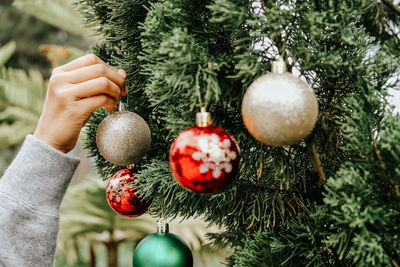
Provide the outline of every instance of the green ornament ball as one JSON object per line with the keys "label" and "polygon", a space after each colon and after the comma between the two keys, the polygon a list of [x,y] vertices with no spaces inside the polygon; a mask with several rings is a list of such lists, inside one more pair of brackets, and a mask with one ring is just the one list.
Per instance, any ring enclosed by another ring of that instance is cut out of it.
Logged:
{"label": "green ornament ball", "polygon": [[183,239],[176,235],[171,233],[155,233],[146,237],[138,244],[133,257],[133,266],[136,267],[193,267],[193,257],[190,249]]}

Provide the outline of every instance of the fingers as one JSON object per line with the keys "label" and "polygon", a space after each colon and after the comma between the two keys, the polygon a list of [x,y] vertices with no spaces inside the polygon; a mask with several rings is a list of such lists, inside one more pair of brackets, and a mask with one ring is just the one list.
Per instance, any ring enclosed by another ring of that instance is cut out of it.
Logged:
{"label": "fingers", "polygon": [[121,96],[127,95],[126,84],[125,86],[126,73],[123,69],[118,70],[110,66],[93,54],[88,54],[73,61],[65,65],[55,68],[50,79],[50,85],[56,89],[67,86],[68,88],[69,94],[75,98],[80,99],[101,94],[107,94],[111,97],[117,100]]}
{"label": "fingers", "polygon": [[120,98],[121,92],[120,87],[112,81],[105,77],[100,77],[98,78],[92,79],[72,86],[69,90],[71,95],[72,95],[76,98],[81,99],[87,98],[99,95],[106,95],[118,102],[119,96]]}
{"label": "fingers", "polygon": [[108,112],[111,112],[115,106],[116,100],[106,95],[97,95],[89,98],[85,98],[78,101],[78,104],[82,105],[90,114],[96,110],[102,107],[105,107]]}
{"label": "fingers", "polygon": [[[81,83],[89,80],[101,77],[105,77],[112,81],[120,87],[123,88],[125,87],[125,83],[126,73],[122,70],[116,70],[109,67],[103,64],[97,64],[93,65],[85,66],[84,67],[59,74],[64,76],[66,81],[75,84]],[[121,90],[122,91],[125,89]]]}
{"label": "fingers", "polygon": [[102,64],[106,66],[115,70],[116,72],[116,69],[110,66],[103,61],[95,55],[93,54],[86,54],[88,55],[83,56],[72,61],[71,62],[53,69],[53,74],[55,73],[62,72],[66,72],[81,68],[87,66],[98,64]]}

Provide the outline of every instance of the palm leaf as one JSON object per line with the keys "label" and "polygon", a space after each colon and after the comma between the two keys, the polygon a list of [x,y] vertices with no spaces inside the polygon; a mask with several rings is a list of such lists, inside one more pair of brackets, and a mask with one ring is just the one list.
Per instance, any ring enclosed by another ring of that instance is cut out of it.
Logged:
{"label": "palm leaf", "polygon": [[46,93],[47,83],[43,78],[39,71],[30,70],[28,73],[23,70],[19,70],[10,68],[0,67],[0,148],[2,148],[19,143],[22,141],[26,134],[32,133],[40,116]]}
{"label": "palm leaf", "polygon": [[18,144],[23,140],[27,133],[28,132],[33,132],[36,126],[32,125],[27,125],[25,124],[21,121],[9,125],[4,123],[0,124],[0,149],[13,145]]}
{"label": "palm leaf", "polygon": [[35,70],[29,70],[28,73],[23,70],[10,68],[0,67],[0,90],[2,90],[2,94],[8,104],[8,105],[20,107],[32,112],[34,114],[40,116],[46,93],[47,83],[39,71]]}
{"label": "palm leaf", "polygon": [[13,6],[20,10],[28,13],[34,16],[43,21],[59,28],[73,34],[84,37],[91,36],[95,35],[88,29],[84,27],[84,24],[80,15],[75,9],[71,0],[14,0]]}
{"label": "palm leaf", "polygon": [[30,111],[21,107],[15,106],[8,106],[0,112],[0,121],[2,122],[6,122],[11,123],[15,121],[22,121],[26,124],[34,124],[37,122],[38,116]]}
{"label": "palm leaf", "polygon": [[16,43],[15,41],[11,41],[4,45],[5,46],[0,47],[0,66],[5,64],[12,55],[14,52],[16,48]]}

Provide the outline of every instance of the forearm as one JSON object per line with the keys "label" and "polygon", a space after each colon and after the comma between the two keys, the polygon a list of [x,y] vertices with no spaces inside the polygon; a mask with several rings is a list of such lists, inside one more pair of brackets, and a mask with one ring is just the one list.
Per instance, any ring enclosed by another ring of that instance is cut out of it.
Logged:
{"label": "forearm", "polygon": [[53,148],[32,136],[27,136],[25,142],[13,163],[8,168],[0,182],[0,265],[11,266],[53,266],[59,222],[59,207],[67,187],[78,164],[78,160]]}

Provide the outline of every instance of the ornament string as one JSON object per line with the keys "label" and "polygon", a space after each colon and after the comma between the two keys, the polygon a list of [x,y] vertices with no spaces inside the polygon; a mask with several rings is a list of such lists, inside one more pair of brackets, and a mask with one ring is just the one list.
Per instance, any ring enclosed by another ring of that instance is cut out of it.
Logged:
{"label": "ornament string", "polygon": [[287,44],[286,46],[286,42],[285,41],[281,49],[280,57],[285,60],[286,48]]}
{"label": "ornament string", "polygon": [[165,216],[164,210],[165,208],[165,195],[162,196],[161,211],[161,216],[160,220],[164,220]]}
{"label": "ornament string", "polygon": [[196,92],[198,99],[200,107],[200,109],[203,107],[201,94],[200,89],[199,81],[200,71],[198,70],[196,74],[196,84],[195,86]]}
{"label": "ornament string", "polygon": [[129,90],[127,90],[128,92],[126,96],[126,102],[125,104],[121,98],[120,97],[119,101],[116,102],[115,110],[118,111],[127,111],[129,106],[129,92],[130,94]]}
{"label": "ornament string", "polygon": [[[210,94],[210,87],[208,84],[206,90],[205,95],[204,106],[203,104],[203,100],[201,95],[200,86],[200,74],[201,76],[200,66],[196,74],[196,82],[195,86],[196,92],[198,98],[200,109],[202,112],[207,110],[209,96]],[[213,63],[209,63],[208,69],[211,71],[213,70]]]}
{"label": "ornament string", "polygon": [[165,203],[165,197],[164,193],[162,197],[161,210],[161,216],[158,221],[157,226],[157,233],[160,234],[168,233],[169,232],[169,228],[168,224],[165,219],[164,209]]}
{"label": "ornament string", "polygon": [[129,107],[129,102],[130,90],[129,92],[128,88],[126,88],[127,92],[126,99],[126,104],[127,110]]}

